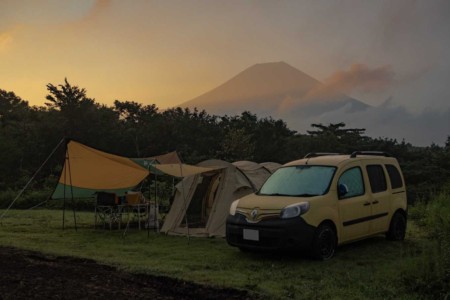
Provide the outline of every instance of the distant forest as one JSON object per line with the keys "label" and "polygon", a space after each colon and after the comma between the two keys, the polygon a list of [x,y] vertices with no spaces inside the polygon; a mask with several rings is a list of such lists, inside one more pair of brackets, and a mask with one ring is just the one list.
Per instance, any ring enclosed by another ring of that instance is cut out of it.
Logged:
{"label": "distant forest", "polygon": [[[450,185],[450,135],[444,147],[433,144],[427,147],[416,147],[407,142],[388,138],[374,138],[366,136],[364,128],[346,128],[345,123],[325,124],[311,124],[311,130],[301,133],[289,129],[284,121],[270,118],[260,118],[248,111],[236,116],[224,116],[210,115],[204,111],[176,108],[161,111],[154,105],[143,105],[137,102],[116,100],[112,106],[103,105],[88,97],[85,89],[70,84],[67,80],[61,85],[48,84],[46,102],[44,107],[30,106],[27,102],[14,93],[0,89],[0,192],[20,190],[52,151],[62,138],[73,139],[92,147],[108,152],[128,157],[145,157],[163,154],[176,149],[185,163],[194,164],[206,159],[216,158],[228,161],[249,160],[259,162],[271,161],[281,163],[301,158],[309,152],[329,152],[350,153],[356,150],[386,151],[397,157],[404,171],[406,182],[411,193],[422,195]],[[37,178],[34,188],[52,188],[60,171],[64,158],[63,149],[55,154]]]}

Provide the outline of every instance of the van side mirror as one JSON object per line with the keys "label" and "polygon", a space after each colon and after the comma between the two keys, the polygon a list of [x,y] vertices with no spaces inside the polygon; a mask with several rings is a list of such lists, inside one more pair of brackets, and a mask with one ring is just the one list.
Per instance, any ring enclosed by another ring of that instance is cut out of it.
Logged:
{"label": "van side mirror", "polygon": [[339,184],[338,187],[338,192],[339,198],[344,197],[349,191],[347,185],[343,184]]}

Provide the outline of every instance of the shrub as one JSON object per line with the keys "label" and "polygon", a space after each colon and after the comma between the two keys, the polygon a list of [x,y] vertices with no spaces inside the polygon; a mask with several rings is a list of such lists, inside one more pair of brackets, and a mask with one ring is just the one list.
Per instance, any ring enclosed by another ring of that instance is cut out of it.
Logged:
{"label": "shrub", "polygon": [[16,198],[18,196],[20,191],[17,191],[9,189],[0,193],[0,208],[6,208],[16,199],[16,201],[13,204],[12,208],[17,209],[28,209],[33,207],[37,205],[45,203],[48,198],[49,198],[51,191],[45,189],[41,190],[27,191],[23,193],[20,197]]}
{"label": "shrub", "polygon": [[18,193],[18,191],[13,191],[12,189],[8,189],[4,191],[1,191],[0,194],[0,209],[4,209],[8,207],[13,200],[14,200]]}
{"label": "shrub", "polygon": [[443,192],[434,197],[427,203],[421,202],[416,204],[410,211],[410,217],[415,220],[418,225],[424,227],[428,235],[430,242],[424,251],[425,255],[419,258],[416,262],[403,272],[404,285],[414,292],[418,292],[428,297],[437,299],[439,298],[443,299],[450,294],[450,193]]}

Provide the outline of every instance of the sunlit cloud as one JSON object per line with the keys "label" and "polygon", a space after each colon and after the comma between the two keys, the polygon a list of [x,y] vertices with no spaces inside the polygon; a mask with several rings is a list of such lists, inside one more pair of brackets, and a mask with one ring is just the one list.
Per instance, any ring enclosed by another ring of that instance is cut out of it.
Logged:
{"label": "sunlit cloud", "polygon": [[17,34],[21,27],[21,26],[18,25],[14,27],[14,28],[1,31],[0,32],[0,51],[6,50],[11,48],[14,42],[16,34]]}
{"label": "sunlit cloud", "polygon": [[90,10],[89,10],[84,18],[82,18],[81,23],[90,22],[98,18],[103,12],[109,8],[111,4],[111,0],[97,0]]}
{"label": "sunlit cloud", "polygon": [[2,50],[6,48],[9,44],[11,44],[13,39],[11,34],[8,32],[0,32],[0,50]]}
{"label": "sunlit cloud", "polygon": [[326,79],[322,88],[337,92],[349,94],[355,91],[366,93],[380,93],[385,91],[395,84],[395,74],[393,71],[391,66],[387,65],[370,69],[366,64],[352,64],[348,70],[339,70]]}

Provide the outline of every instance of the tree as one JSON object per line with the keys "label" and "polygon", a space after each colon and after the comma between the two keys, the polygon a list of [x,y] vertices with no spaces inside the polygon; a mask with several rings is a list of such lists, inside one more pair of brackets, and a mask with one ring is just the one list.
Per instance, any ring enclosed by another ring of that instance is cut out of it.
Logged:
{"label": "tree", "polygon": [[192,110],[188,108],[183,109],[178,107],[166,110],[162,113],[163,121],[160,128],[164,134],[163,139],[166,149],[176,150],[180,152],[182,157],[186,162],[195,163],[209,158],[216,157],[220,149],[220,142],[223,136],[221,128],[217,121],[217,117],[207,114],[204,110],[200,111],[196,109]]}
{"label": "tree", "polygon": [[28,102],[23,100],[12,92],[8,92],[0,89],[0,152],[2,160],[0,167],[0,190],[2,185],[6,186],[18,184],[20,178],[27,174],[30,167],[34,167],[36,160],[30,160],[30,155],[36,146],[36,131],[35,112],[28,106]]}
{"label": "tree", "polygon": [[346,124],[342,122],[335,124],[331,123],[327,126],[320,123],[318,124],[312,124],[311,126],[319,130],[311,130],[307,132],[313,140],[317,148],[316,152],[340,152],[345,153],[357,150],[361,150],[361,148],[367,141],[367,137],[363,136],[365,129],[359,128],[345,128]]}
{"label": "tree", "polygon": [[72,86],[68,81],[66,77],[63,84],[56,86],[50,83],[46,85],[49,93],[45,98],[50,102],[44,103],[50,110],[54,109],[60,111],[59,116],[62,122],[57,125],[61,125],[64,136],[76,139],[82,139],[88,128],[89,123],[88,121],[93,119],[93,111],[96,107],[93,99],[87,98],[85,88],[81,89],[77,86]]}
{"label": "tree", "polygon": [[66,77],[64,83],[56,86],[52,84],[47,84],[47,89],[50,93],[45,97],[49,102],[45,103],[49,111],[49,115],[54,117],[53,121],[54,131],[60,138],[65,137],[78,140],[81,142],[86,143],[95,147],[106,142],[111,146],[115,144],[114,138],[117,136],[118,126],[118,114],[112,109],[104,105],[97,104],[94,99],[86,97],[86,90],[77,86],[72,86],[68,81]]}
{"label": "tree", "polygon": [[251,134],[247,134],[244,129],[233,128],[227,132],[221,143],[222,151],[221,155],[224,160],[232,162],[232,161],[247,160],[253,160],[255,152],[256,147],[255,143]]}
{"label": "tree", "polygon": [[[156,123],[159,118],[158,109],[154,104],[145,106],[133,101],[123,101],[115,100],[114,105],[114,111],[118,112],[122,134],[121,142],[126,143],[130,143],[134,145],[134,151],[129,155],[140,157],[143,155],[148,156],[149,145],[154,143],[153,137],[154,139],[156,133],[155,128]],[[142,149],[146,150],[143,153]]]}
{"label": "tree", "polygon": [[0,128],[4,127],[8,125],[12,125],[15,122],[19,122],[26,118],[28,113],[29,113],[29,109],[28,102],[23,100],[12,92],[8,92],[4,90],[0,89]]}

